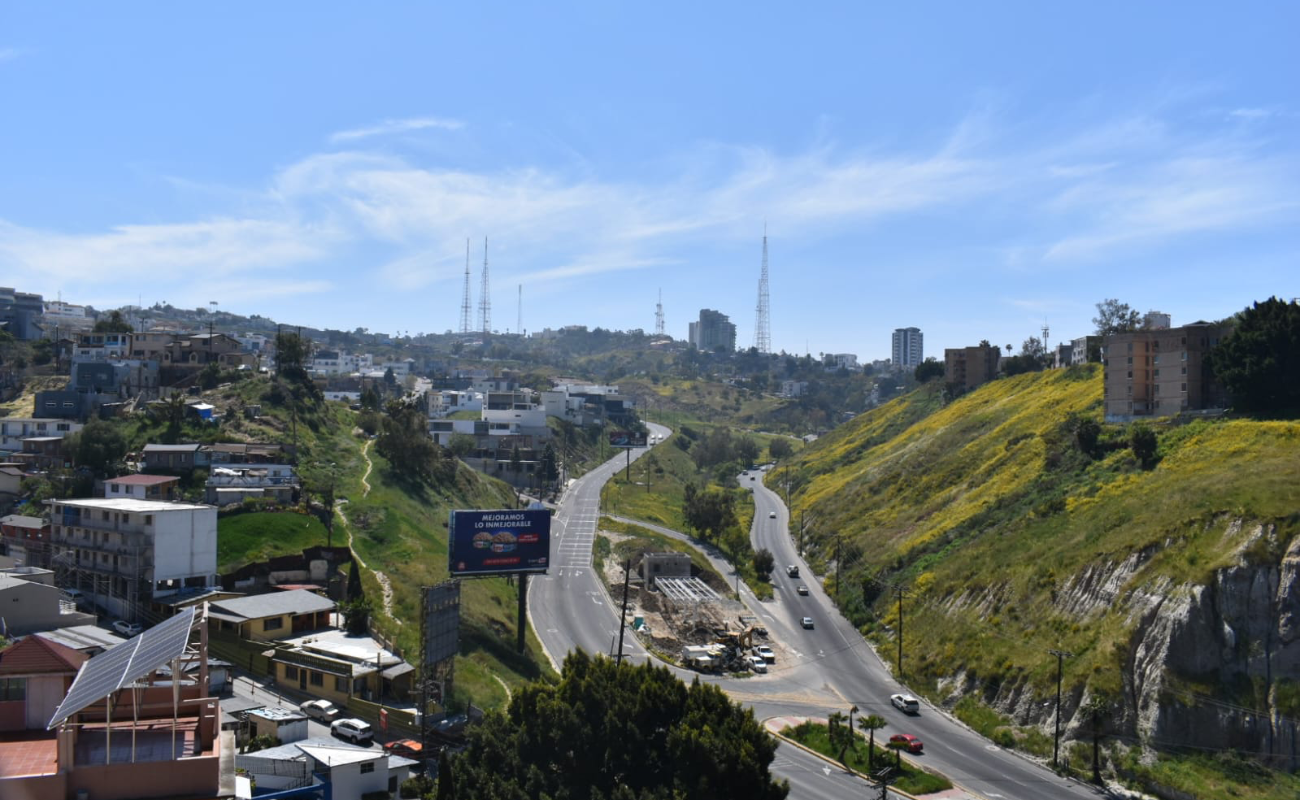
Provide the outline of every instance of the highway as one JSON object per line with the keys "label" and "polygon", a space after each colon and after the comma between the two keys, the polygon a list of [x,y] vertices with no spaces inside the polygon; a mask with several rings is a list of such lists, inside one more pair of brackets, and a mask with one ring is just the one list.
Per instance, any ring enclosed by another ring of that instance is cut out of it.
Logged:
{"label": "highway", "polygon": [[[714,684],[754,710],[759,719],[781,716],[823,716],[858,705],[860,715],[875,713],[887,720],[889,726],[876,733],[877,739],[901,732],[916,734],[925,744],[925,753],[916,760],[948,776],[970,794],[992,800],[1036,800],[1099,796],[1092,787],[1059,778],[1048,770],[1000,748],[924,703],[920,715],[907,716],[890,705],[889,695],[903,689],[849,622],[842,618],[800,558],[788,532],[788,512],[778,495],[763,484],[760,472],[740,476],[741,485],[754,489],[755,517],[751,537],[755,548],[767,547],[776,556],[775,599],[763,603],[743,586],[742,599],[769,629],[771,639],[785,646],[771,673],[736,680],[674,669],[685,681],[697,677]],[[612,655],[618,633],[618,616],[593,569],[591,550],[598,521],[600,488],[627,460],[623,452],[573,483],[565,493],[553,525],[552,570],[530,580],[529,605],[531,621],[548,654],[558,663],[573,648]],[[795,747],[781,746],[772,770],[791,782],[791,797],[818,799],[863,797],[868,784]],[[629,630],[625,635],[624,656],[637,661],[651,658]],[[787,578],[785,568],[792,563],[801,567],[799,579]],[[729,565],[714,558],[714,564],[726,577],[734,574]],[[813,617],[814,628],[806,631],[799,623],[803,616]],[[651,432],[665,438],[670,430],[651,424]],[[683,538],[683,534],[640,522],[649,528]],[[649,450],[639,447],[631,452],[633,461]],[[810,589],[806,597],[795,593],[801,583]]]}

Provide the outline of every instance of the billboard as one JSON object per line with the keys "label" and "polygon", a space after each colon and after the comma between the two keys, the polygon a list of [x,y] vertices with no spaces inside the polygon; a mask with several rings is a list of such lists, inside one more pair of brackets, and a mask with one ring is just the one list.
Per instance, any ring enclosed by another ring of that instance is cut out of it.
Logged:
{"label": "billboard", "polygon": [[551,514],[545,509],[522,510],[452,510],[449,528],[449,570],[452,576],[515,573],[544,573],[548,568]]}
{"label": "billboard", "polygon": [[460,583],[454,580],[434,586],[423,587],[423,638],[425,675],[432,675],[434,665],[455,656],[459,648],[458,634],[460,617]]}
{"label": "billboard", "polygon": [[609,445],[616,447],[645,447],[647,443],[646,433],[629,431],[614,431],[609,433]]}

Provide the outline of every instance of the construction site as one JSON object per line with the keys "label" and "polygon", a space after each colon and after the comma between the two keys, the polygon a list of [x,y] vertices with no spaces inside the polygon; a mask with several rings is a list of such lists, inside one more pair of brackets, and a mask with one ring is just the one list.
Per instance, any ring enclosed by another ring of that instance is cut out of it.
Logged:
{"label": "construction site", "polygon": [[[734,592],[716,573],[692,567],[690,556],[679,552],[655,553],[632,553],[627,558],[631,570],[625,574],[623,560],[605,559],[603,577],[615,605],[622,602],[626,578],[627,610],[625,622],[646,648],[664,660],[703,672],[766,672],[767,664],[774,663],[779,646],[770,640],[766,627],[741,603],[734,599]],[[615,543],[628,538],[616,533],[601,530],[600,534]]]}

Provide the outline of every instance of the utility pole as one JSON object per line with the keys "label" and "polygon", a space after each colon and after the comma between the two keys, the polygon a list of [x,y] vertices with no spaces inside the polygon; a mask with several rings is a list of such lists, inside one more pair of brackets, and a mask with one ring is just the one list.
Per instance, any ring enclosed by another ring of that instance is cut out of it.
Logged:
{"label": "utility pole", "polygon": [[1058,663],[1055,719],[1054,732],[1054,743],[1052,765],[1055,770],[1058,766],[1060,727],[1062,682],[1063,661],[1067,656],[1072,658],[1073,654],[1062,650],[1053,649],[1048,652],[1057,657]]}
{"label": "utility pole", "polygon": [[524,654],[526,647],[527,613],[528,573],[521,573],[519,583],[517,631],[517,653]]}
{"label": "utility pole", "polygon": [[897,649],[897,669],[899,681],[903,680],[904,675],[903,670],[903,642],[904,620],[902,603],[905,593],[903,585],[899,584],[894,587],[896,592],[898,608],[898,626]]}
{"label": "utility pole", "polygon": [[624,566],[625,570],[625,580],[623,590],[622,611],[621,609],[618,647],[616,657],[616,664],[620,664],[623,656],[623,649],[624,633],[626,626],[626,616],[630,578],[630,559],[627,559]]}
{"label": "utility pole", "polygon": [[[835,590],[837,603],[840,603],[842,608],[842,593],[841,589],[842,569],[843,560],[842,553],[842,531],[837,531],[836,538],[836,577]],[[900,614],[900,632],[901,630],[901,612]]]}

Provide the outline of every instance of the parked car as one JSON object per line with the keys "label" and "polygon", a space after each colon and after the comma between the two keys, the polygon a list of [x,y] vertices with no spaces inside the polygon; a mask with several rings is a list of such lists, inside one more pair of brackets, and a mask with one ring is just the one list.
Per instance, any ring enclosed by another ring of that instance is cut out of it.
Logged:
{"label": "parked car", "polygon": [[776,654],[768,645],[760,645],[755,648],[755,654],[766,662],[769,663],[774,663],[776,659]]}
{"label": "parked car", "polygon": [[919,714],[919,703],[916,698],[908,694],[893,694],[890,699],[892,704],[897,708],[909,714]]}
{"label": "parked car", "polygon": [[814,623],[812,618],[806,616],[801,619],[801,624],[804,629],[814,629]]}
{"label": "parked car", "polygon": [[330,726],[331,734],[336,737],[357,744],[369,744],[373,742],[373,729],[370,724],[362,720],[354,718],[336,719]]}
{"label": "parked car", "polygon": [[766,673],[768,670],[766,661],[762,656],[752,655],[747,659],[752,670],[757,673]]}
{"label": "parked car", "polygon": [[909,734],[895,734],[890,737],[888,746],[892,748],[902,749],[915,754],[923,753],[923,743],[916,736]]}
{"label": "parked car", "polygon": [[142,632],[143,627],[136,623],[131,623],[121,620],[117,620],[112,623],[112,628],[121,635],[129,637],[134,637]]}
{"label": "parked car", "polygon": [[339,717],[340,711],[333,703],[327,700],[319,699],[304,702],[300,706],[300,710],[309,717],[325,723],[330,723]]}
{"label": "parked car", "polygon": [[424,757],[424,749],[422,744],[418,740],[412,739],[404,739],[386,743],[383,746],[384,752],[390,755],[396,755],[416,760],[418,761]]}
{"label": "parked car", "polygon": [[445,718],[437,723],[433,729],[436,733],[446,736],[455,736],[461,734],[468,723],[468,717],[464,713]]}
{"label": "parked car", "polygon": [[805,596],[809,595],[809,588],[805,585],[799,585],[797,588],[797,594]]}

